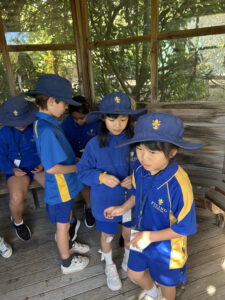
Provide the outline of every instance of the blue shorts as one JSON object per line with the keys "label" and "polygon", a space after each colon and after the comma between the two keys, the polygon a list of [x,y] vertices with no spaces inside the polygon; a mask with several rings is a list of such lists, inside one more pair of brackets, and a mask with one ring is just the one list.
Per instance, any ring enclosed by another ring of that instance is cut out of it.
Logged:
{"label": "blue shorts", "polygon": [[96,229],[102,232],[109,234],[116,234],[118,231],[118,224],[119,224],[125,227],[130,228],[133,226],[134,226],[134,222],[132,221],[124,223],[120,222],[108,222],[96,220]]}
{"label": "blue shorts", "polygon": [[128,263],[128,268],[136,272],[141,272],[147,269],[149,269],[150,276],[151,276],[153,280],[160,284],[167,286],[178,286],[181,282],[185,283],[186,281],[186,263],[183,268],[173,269],[169,269],[167,265],[149,259],[149,257],[147,258],[143,252],[141,253],[136,251],[130,250],[129,258]]}
{"label": "blue shorts", "polygon": [[58,204],[52,205],[46,204],[46,210],[47,212],[51,223],[69,223],[70,221],[71,212],[73,204],[73,200],[69,200],[71,201],[63,202]]}

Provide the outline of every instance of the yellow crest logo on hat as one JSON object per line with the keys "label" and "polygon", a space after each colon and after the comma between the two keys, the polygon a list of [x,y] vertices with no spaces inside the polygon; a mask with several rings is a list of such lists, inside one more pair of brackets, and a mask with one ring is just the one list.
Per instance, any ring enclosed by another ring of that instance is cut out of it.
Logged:
{"label": "yellow crest logo on hat", "polygon": [[130,156],[133,157],[134,156],[134,152],[130,152]]}
{"label": "yellow crest logo on hat", "polygon": [[158,201],[159,205],[162,205],[164,201],[162,200],[164,199],[159,199]]}
{"label": "yellow crest logo on hat", "polygon": [[16,110],[14,110],[13,113],[15,116],[18,116],[18,111]]}
{"label": "yellow crest logo on hat", "polygon": [[116,103],[120,103],[120,99],[117,95],[114,99],[116,102]]}
{"label": "yellow crest logo on hat", "polygon": [[153,125],[153,129],[157,130],[160,126],[161,124],[161,120],[160,122],[157,118],[156,120],[153,120],[152,125]]}

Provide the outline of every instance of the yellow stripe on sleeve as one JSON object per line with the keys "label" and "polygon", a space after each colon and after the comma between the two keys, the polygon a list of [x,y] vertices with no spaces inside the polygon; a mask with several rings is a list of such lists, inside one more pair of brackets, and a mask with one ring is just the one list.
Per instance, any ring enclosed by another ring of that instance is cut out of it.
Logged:
{"label": "yellow stripe on sleeve", "polygon": [[68,187],[67,183],[63,174],[54,174],[55,176],[59,191],[62,201],[63,202],[65,202],[71,200],[71,198]]}
{"label": "yellow stripe on sleeve", "polygon": [[184,205],[178,216],[178,223],[185,218],[186,215],[190,212],[193,202],[193,195],[192,186],[188,176],[184,170],[179,166],[177,173],[176,172],[175,176],[181,188],[183,196],[183,199]]}
{"label": "yellow stripe on sleeve", "polygon": [[36,136],[38,139],[37,128],[38,120],[36,120],[35,123],[34,129],[35,131]]}
{"label": "yellow stripe on sleeve", "polygon": [[136,185],[134,173],[133,171],[132,178],[132,184],[136,190]]}

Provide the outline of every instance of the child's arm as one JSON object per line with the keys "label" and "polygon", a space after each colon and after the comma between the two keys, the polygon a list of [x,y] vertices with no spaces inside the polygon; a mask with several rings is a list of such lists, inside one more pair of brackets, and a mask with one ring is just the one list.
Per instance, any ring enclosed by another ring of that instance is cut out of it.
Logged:
{"label": "child's arm", "polygon": [[31,173],[35,174],[40,172],[44,170],[44,168],[42,164],[40,163],[39,165],[34,168],[34,170],[31,170]]}
{"label": "child's arm", "polygon": [[169,240],[181,237],[182,235],[177,233],[170,228],[167,228],[162,230],[156,231],[144,231],[132,234],[134,237],[130,242],[129,244],[141,250],[145,249],[148,246],[152,243],[166,240]]}
{"label": "child's arm", "polygon": [[77,166],[76,164],[72,165],[67,165],[57,164],[51,168],[45,171],[48,173],[51,174],[64,174],[77,172]]}
{"label": "child's arm", "polygon": [[130,209],[135,206],[135,197],[133,194],[129,199],[120,206],[116,206],[108,207],[108,208],[104,210],[104,217],[108,219],[112,219],[116,216],[120,216],[124,214],[124,213]]}

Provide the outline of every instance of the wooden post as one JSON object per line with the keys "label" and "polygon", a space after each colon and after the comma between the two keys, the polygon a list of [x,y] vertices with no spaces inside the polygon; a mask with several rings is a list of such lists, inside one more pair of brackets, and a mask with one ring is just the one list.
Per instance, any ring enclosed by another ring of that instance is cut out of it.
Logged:
{"label": "wooden post", "polygon": [[158,0],[151,0],[151,102],[157,102],[158,90],[158,9],[159,11],[158,4]]}
{"label": "wooden post", "polygon": [[87,15],[86,0],[70,0],[71,4],[73,23],[75,38],[75,42],[77,51],[77,55],[78,71],[79,81],[81,89],[81,93],[91,102],[94,96],[93,81],[91,71],[90,55],[89,51],[88,36],[88,26]]}
{"label": "wooden post", "polygon": [[2,52],[4,64],[5,64],[9,85],[11,95],[14,96],[17,94],[16,89],[16,87],[13,73],[10,61],[9,55],[7,49],[7,44],[6,42],[4,29],[1,16],[0,14],[0,51]]}

